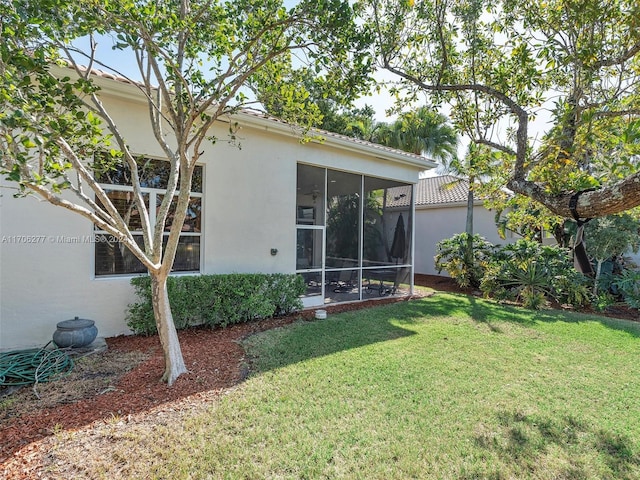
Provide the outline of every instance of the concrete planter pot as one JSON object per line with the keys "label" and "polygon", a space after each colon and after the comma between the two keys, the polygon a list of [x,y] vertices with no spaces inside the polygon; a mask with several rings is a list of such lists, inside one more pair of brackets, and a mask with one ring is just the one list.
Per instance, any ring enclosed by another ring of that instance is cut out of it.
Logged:
{"label": "concrete planter pot", "polygon": [[53,335],[53,342],[60,348],[77,348],[84,347],[90,344],[96,339],[98,331],[93,320],[76,317],[73,319],[62,321],[57,324],[57,328]]}

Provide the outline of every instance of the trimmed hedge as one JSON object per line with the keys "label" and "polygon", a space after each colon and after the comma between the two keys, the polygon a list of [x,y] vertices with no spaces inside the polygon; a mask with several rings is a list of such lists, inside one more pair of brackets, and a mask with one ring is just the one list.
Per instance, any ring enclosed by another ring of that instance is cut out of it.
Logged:
{"label": "trimmed hedge", "polygon": [[[169,299],[176,329],[183,329],[193,325],[226,326],[251,320],[287,314],[303,307],[299,297],[305,292],[304,281],[301,276],[293,274],[232,274],[185,276],[169,277],[167,285]],[[131,282],[140,301],[129,305],[126,320],[128,325],[135,333],[149,335],[157,332],[152,304],[150,276],[134,277]]]}

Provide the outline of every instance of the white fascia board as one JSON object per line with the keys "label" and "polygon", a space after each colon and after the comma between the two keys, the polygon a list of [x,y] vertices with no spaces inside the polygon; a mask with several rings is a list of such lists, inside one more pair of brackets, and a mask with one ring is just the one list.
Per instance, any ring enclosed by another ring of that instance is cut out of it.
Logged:
{"label": "white fascia board", "polygon": [[[309,131],[310,142],[330,146],[336,148],[374,157],[379,159],[407,165],[422,170],[427,170],[438,166],[435,162],[422,157],[368,142],[360,141],[329,132],[313,129]],[[304,132],[301,128],[276,119],[243,112],[239,112],[231,116],[247,125],[294,138],[301,138]],[[323,137],[321,139],[313,138],[315,136]]]}

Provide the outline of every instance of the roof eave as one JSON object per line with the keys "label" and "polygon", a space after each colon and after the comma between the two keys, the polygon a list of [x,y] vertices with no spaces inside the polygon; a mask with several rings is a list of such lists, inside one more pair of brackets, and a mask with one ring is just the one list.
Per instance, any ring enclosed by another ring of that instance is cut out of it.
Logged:
{"label": "roof eave", "polygon": [[[348,137],[339,136],[320,130],[312,129],[309,134],[310,142],[318,144],[328,145],[339,149],[372,156],[382,160],[395,162],[424,170],[435,168],[439,165],[433,161],[422,157],[368,142],[359,142]],[[299,138],[304,134],[302,129],[293,125],[267,117],[241,112],[233,115],[254,128],[261,128],[287,136]],[[313,138],[317,136],[323,137],[321,139]]]}

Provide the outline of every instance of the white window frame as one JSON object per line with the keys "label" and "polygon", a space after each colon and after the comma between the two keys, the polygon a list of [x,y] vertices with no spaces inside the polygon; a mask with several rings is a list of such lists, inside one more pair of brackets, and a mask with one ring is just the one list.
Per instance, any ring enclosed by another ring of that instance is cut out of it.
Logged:
{"label": "white window frame", "polygon": [[[204,200],[204,180],[205,176],[204,165],[196,165],[202,169],[202,188],[203,192],[191,192],[188,198],[201,198],[200,207],[201,225],[200,232],[181,232],[179,237],[200,237],[200,242],[198,268],[197,270],[185,270],[174,273],[179,274],[188,274],[201,273],[203,260]],[[144,195],[148,195],[148,206],[150,226],[152,232],[156,224],[156,211],[155,206],[158,195],[167,195],[166,189],[162,189],[146,187],[140,187],[140,192]],[[98,242],[95,242],[94,249],[94,259],[93,272],[94,278],[119,277],[131,277],[141,275],[139,272],[131,272],[100,274],[96,272],[97,266],[95,260],[96,259],[95,252]],[[105,183],[98,183],[105,192],[114,191],[134,192],[133,186]],[[94,226],[94,238],[98,235],[111,235],[111,234]],[[134,230],[130,233],[135,237],[144,235],[142,230]],[[170,231],[163,232],[163,237],[169,236]],[[178,190],[174,193],[174,197],[178,196],[180,192]],[[167,161],[155,157],[154,156],[153,160]]]}

